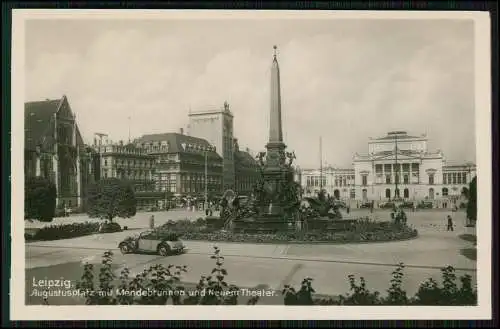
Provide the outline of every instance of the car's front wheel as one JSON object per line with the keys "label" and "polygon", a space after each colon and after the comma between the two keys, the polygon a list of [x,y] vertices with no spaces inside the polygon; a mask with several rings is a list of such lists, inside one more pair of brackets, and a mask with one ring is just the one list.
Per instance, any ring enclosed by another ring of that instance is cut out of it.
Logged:
{"label": "car's front wheel", "polygon": [[170,253],[170,249],[168,245],[160,245],[158,249],[158,253],[162,256],[168,256]]}
{"label": "car's front wheel", "polygon": [[122,254],[126,254],[130,253],[131,249],[128,244],[124,243],[125,244],[120,245],[120,250]]}

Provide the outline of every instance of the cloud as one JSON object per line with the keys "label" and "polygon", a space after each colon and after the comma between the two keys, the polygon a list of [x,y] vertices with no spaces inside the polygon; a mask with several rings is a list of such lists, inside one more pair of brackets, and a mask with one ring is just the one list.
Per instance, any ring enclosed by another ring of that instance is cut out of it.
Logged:
{"label": "cloud", "polygon": [[90,141],[94,132],[107,132],[115,140],[128,138],[129,120],[132,137],[146,133],[176,131],[187,124],[189,108],[220,107],[227,100],[235,116],[235,131],[241,146],[262,151],[267,140],[270,97],[270,70],[273,44],[277,43],[281,73],[283,118],[285,143],[297,153],[299,165],[310,167],[318,166],[319,136],[323,138],[324,157],[329,163],[349,167],[354,152],[366,153],[368,137],[377,137],[392,129],[405,130],[413,134],[429,133],[431,147],[442,149],[449,159],[475,160],[474,134],[469,124],[474,118],[473,73],[473,45],[472,24],[455,21],[295,21],[260,22],[243,20],[227,22],[143,22],[129,23],[70,21],[56,24],[39,22],[27,26],[26,101],[66,96],[77,115],[83,135]]}

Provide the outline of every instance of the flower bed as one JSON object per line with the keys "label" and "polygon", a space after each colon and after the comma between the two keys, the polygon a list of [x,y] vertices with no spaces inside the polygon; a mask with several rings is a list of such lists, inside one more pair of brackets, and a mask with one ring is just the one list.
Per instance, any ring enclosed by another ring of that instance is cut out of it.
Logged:
{"label": "flower bed", "polygon": [[280,232],[275,234],[267,233],[238,233],[234,232],[210,229],[202,219],[195,221],[180,221],[176,222],[170,221],[160,227],[159,229],[178,233],[183,240],[195,240],[246,243],[350,243],[377,242],[385,242],[411,239],[418,236],[418,232],[411,227],[404,225],[391,222],[377,222],[366,219],[361,219],[344,226],[342,230],[320,230],[304,232]]}
{"label": "flower bed", "polygon": [[25,234],[26,240],[38,240],[36,241],[45,240],[43,241],[51,240],[55,240],[73,238],[88,235],[94,234],[98,232],[100,223],[98,222],[86,222],[84,223],[76,223],[68,224],[52,225],[41,228],[37,230],[32,234]]}

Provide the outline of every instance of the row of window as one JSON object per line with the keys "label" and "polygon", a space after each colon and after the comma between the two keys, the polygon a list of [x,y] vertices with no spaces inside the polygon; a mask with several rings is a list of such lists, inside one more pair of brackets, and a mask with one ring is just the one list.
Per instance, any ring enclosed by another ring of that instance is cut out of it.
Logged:
{"label": "row of window", "polygon": [[[462,173],[447,173],[443,174],[443,184],[467,184],[467,172]],[[393,182],[397,184],[401,183],[399,174],[393,175],[385,175],[385,184],[392,184]],[[415,184],[419,184],[419,176],[417,172],[411,174],[413,178],[411,183]],[[434,174],[428,174],[428,185],[434,185],[435,183]],[[410,184],[410,174],[403,174],[403,184]],[[367,175],[362,175],[362,186],[368,186]],[[376,183],[381,185],[382,181],[382,176],[380,173],[376,178]]]}
{"label": "row of window", "polygon": [[467,182],[467,172],[457,172],[453,173],[443,173],[443,184],[466,184]]}
{"label": "row of window", "polygon": [[[397,197],[401,197],[399,188],[394,190],[394,195],[392,194],[392,190],[388,188],[385,191],[385,197],[389,199],[392,198]],[[403,198],[410,198],[410,192],[408,188],[404,188],[406,189],[403,189]],[[356,193],[355,189],[350,189],[349,194],[350,199],[355,199],[356,197]],[[428,197],[431,199],[435,198],[434,197],[434,189],[430,187]],[[449,196],[449,192],[448,188],[442,188],[442,196]],[[364,189],[360,192],[362,192],[362,198],[366,200],[368,197],[367,191],[368,190]],[[336,198],[340,198],[340,191],[335,189],[334,193],[334,197]],[[311,190],[307,190],[306,192],[311,194]]]}
{"label": "row of window", "polygon": [[147,170],[124,170],[119,168],[115,170],[111,169],[108,170],[104,169],[102,171],[103,178],[118,178],[139,179],[149,179],[151,175],[152,172]]}
{"label": "row of window", "polygon": [[[382,174],[377,174],[375,183],[378,184],[390,184],[397,183],[397,184],[401,183],[400,176],[399,174],[393,174],[395,175],[387,174],[386,174],[384,178]],[[412,184],[418,184],[419,182],[419,176],[417,172],[411,174],[403,174],[403,184],[410,184],[410,177],[414,177],[411,181]],[[363,186],[367,186],[367,175],[363,175],[361,176],[362,180],[362,184]]]}
{"label": "row of window", "polygon": [[243,177],[245,178],[237,179],[236,182],[236,190],[239,191],[251,191],[254,187],[256,182],[256,178],[254,177]]}
{"label": "row of window", "polygon": [[152,167],[154,162],[153,160],[149,160],[123,159],[115,159],[114,162],[112,157],[108,160],[106,157],[104,160],[104,166],[107,167],[108,165],[123,166],[127,166],[148,167]]}
{"label": "row of window", "polygon": [[377,173],[381,173],[386,172],[384,173],[399,172],[401,171],[406,172],[410,172],[410,168],[412,173],[413,172],[418,172],[419,170],[419,163],[403,163],[401,164],[376,164],[375,167],[375,172]]}

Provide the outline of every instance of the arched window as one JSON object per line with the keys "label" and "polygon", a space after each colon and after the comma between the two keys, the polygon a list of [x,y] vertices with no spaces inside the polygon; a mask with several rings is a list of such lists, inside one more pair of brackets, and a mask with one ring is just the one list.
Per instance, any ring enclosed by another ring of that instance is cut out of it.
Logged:
{"label": "arched window", "polygon": [[404,198],[409,198],[409,190],[410,189],[406,188],[404,190]]}
{"label": "arched window", "polygon": [[429,189],[429,194],[428,198],[431,200],[435,199],[434,198],[434,189],[432,188]]}
{"label": "arched window", "polygon": [[337,188],[335,191],[334,189],[334,197],[337,199],[341,198],[340,197],[340,192]]}
{"label": "arched window", "polygon": [[448,196],[448,188],[442,188],[442,196]]}
{"label": "arched window", "polygon": [[385,190],[385,196],[386,198],[390,198],[391,196],[391,191],[389,188]]}
{"label": "arched window", "polygon": [[363,200],[367,200],[367,191],[368,190],[364,189],[362,191],[362,196]]}

